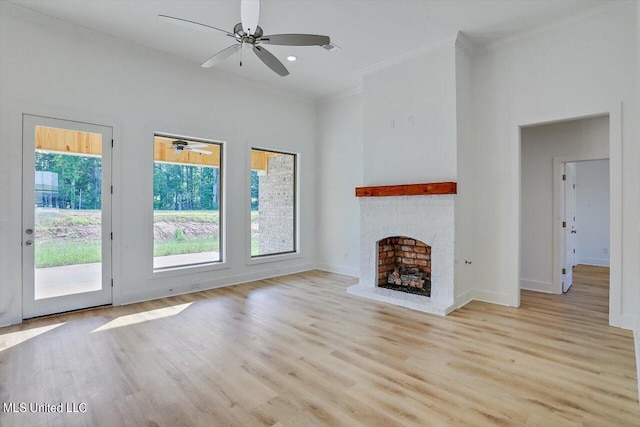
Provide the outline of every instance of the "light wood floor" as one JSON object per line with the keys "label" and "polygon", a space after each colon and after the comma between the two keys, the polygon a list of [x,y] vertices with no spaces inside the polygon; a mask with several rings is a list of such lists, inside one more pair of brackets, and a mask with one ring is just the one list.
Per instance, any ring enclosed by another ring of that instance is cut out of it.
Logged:
{"label": "light wood floor", "polygon": [[565,296],[523,292],[519,310],[475,301],[448,316],[440,317],[350,296],[344,290],[356,279],[317,271],[128,306],[94,310],[34,320],[0,330],[0,402],[87,403],[85,414],[0,414],[0,426],[135,426],[386,426],[511,425],[560,426],[564,425],[639,426],[640,422],[632,333],[607,326],[608,273],[603,269],[577,268],[574,287]]}

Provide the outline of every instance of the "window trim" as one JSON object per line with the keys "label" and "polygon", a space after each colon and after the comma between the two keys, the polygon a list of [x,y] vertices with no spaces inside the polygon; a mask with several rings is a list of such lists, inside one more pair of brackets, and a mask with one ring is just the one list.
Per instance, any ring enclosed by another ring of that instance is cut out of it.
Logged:
{"label": "window trim", "polygon": [[[199,137],[195,137],[165,132],[153,132],[153,141],[157,137],[173,138],[218,145],[220,150],[219,195],[219,260],[197,263],[193,263],[156,268],[153,266],[155,238],[153,236],[153,218],[155,211],[153,208],[153,200],[155,193],[152,189],[152,219],[151,223],[152,233],[151,258],[151,265],[153,276],[175,276],[183,274],[213,271],[228,268],[226,257],[227,250],[226,245],[226,193],[225,189],[226,185],[226,142],[217,140]],[[155,165],[154,153],[155,149],[152,142],[152,164]],[[154,182],[155,176],[152,171],[152,183]]]}
{"label": "window trim", "polygon": [[250,178],[251,170],[251,152],[254,150],[259,151],[276,153],[293,156],[294,160],[293,177],[294,175],[293,192],[293,205],[294,209],[293,220],[293,241],[294,249],[291,251],[266,254],[256,255],[251,255],[251,184],[249,180],[246,190],[248,191],[247,204],[248,211],[246,215],[247,249],[247,265],[261,264],[265,263],[281,261],[292,259],[301,258],[302,254],[300,249],[299,230],[300,205],[299,188],[299,169],[300,159],[301,155],[297,152],[253,146],[249,146],[247,163],[249,172],[248,177]]}

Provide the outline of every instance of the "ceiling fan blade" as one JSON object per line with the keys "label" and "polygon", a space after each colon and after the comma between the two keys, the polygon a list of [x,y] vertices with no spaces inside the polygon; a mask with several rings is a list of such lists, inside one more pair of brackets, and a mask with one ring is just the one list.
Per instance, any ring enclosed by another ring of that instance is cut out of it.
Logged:
{"label": "ceiling fan blade", "polygon": [[205,61],[200,67],[208,68],[212,67],[230,56],[241,48],[241,44],[235,44],[228,47],[218,52]]}
{"label": "ceiling fan blade", "polygon": [[330,40],[329,36],[309,34],[277,34],[275,35],[271,35],[263,36],[260,40],[262,43],[274,45],[297,46],[322,46],[330,44]]}
{"label": "ceiling fan blade", "polygon": [[203,154],[205,154],[209,155],[213,153],[212,152],[198,149],[189,149],[189,151],[198,153]]}
{"label": "ceiling fan blade", "polygon": [[228,35],[233,36],[234,35],[228,32],[228,31],[211,26],[193,21],[161,14],[162,15],[158,15],[158,18],[166,22],[187,27],[192,29],[208,31],[212,30],[216,30],[224,33]]}
{"label": "ceiling fan blade", "polygon": [[175,156],[176,156],[180,155],[183,151],[184,150],[176,149],[173,154]]}
{"label": "ceiling fan blade", "polygon": [[196,143],[192,144],[188,144],[188,148],[196,148],[207,147],[208,145],[209,144],[201,143]]}
{"label": "ceiling fan blade", "polygon": [[260,0],[241,0],[241,20],[243,29],[247,34],[252,35],[254,34],[258,26],[259,17],[260,11]]}
{"label": "ceiling fan blade", "polygon": [[259,46],[254,46],[253,49],[254,53],[262,60],[262,62],[279,75],[283,77],[289,74],[288,70],[286,68],[276,57],[263,47]]}

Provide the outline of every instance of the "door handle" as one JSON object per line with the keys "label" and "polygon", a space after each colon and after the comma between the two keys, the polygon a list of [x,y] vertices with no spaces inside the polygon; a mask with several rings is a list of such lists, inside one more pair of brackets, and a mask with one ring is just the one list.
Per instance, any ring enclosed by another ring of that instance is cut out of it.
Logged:
{"label": "door handle", "polygon": [[27,240],[26,242],[25,240],[25,245],[27,246],[31,246],[33,245],[33,241],[31,240]]}
{"label": "door handle", "polygon": [[31,229],[26,229],[25,232],[27,235],[31,235],[33,234],[33,230]]}

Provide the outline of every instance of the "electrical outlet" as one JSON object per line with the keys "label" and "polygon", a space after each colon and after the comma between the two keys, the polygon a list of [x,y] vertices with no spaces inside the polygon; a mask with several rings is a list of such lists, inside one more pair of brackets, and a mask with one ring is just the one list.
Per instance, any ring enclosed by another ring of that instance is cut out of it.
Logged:
{"label": "electrical outlet", "polygon": [[199,283],[195,283],[191,285],[191,289],[194,290],[200,289],[200,285]]}
{"label": "electrical outlet", "polygon": [[609,249],[605,247],[604,249],[603,247],[603,254],[609,254]]}

